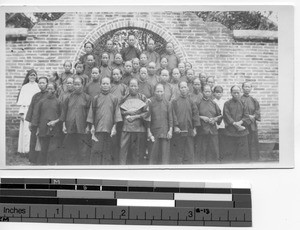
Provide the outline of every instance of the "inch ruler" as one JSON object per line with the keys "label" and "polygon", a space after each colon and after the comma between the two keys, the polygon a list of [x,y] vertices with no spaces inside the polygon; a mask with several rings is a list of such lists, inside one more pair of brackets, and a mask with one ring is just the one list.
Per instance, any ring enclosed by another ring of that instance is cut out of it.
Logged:
{"label": "inch ruler", "polygon": [[66,179],[22,178],[1,178],[0,189],[0,221],[13,222],[68,223],[103,224],[146,225],[166,225],[201,226],[252,227],[251,193],[250,186],[243,187],[230,183],[218,183],[204,182],[200,183],[190,182],[135,181],[115,180]]}

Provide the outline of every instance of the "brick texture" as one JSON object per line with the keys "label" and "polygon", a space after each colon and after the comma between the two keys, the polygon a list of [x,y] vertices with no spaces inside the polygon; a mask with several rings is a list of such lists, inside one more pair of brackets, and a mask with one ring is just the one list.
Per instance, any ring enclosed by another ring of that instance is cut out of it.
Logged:
{"label": "brick texture", "polygon": [[6,124],[8,148],[16,148],[12,140],[17,136],[15,131],[19,126],[17,115],[18,108],[16,104],[17,96],[26,72],[30,68],[36,69],[39,75],[46,75],[53,71],[63,72],[62,66],[65,60],[71,60],[74,64],[84,52],[83,45],[88,41],[95,43],[103,35],[111,30],[126,28],[130,27],[150,30],[175,45],[175,51],[182,61],[190,61],[197,75],[201,72],[205,72],[211,76],[215,76],[216,84],[223,86],[225,99],[230,97],[229,90],[232,85],[236,84],[240,85],[246,80],[253,82],[253,96],[257,98],[261,104],[262,120],[259,124],[259,135],[262,141],[271,142],[278,142],[279,137],[278,122],[278,46],[277,42],[271,42],[235,41],[232,32],[222,25],[216,22],[206,23],[191,12],[111,12],[99,12],[87,13],[79,12],[77,13],[65,13],[58,21],[43,21],[34,26],[29,32],[26,40],[6,41]]}

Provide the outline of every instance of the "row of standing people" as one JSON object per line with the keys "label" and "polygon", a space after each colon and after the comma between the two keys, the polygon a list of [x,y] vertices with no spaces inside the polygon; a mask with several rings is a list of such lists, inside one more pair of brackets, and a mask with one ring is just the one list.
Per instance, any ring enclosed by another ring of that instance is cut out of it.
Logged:
{"label": "row of standing people", "polygon": [[132,61],[139,58],[141,67],[145,67],[148,63],[153,62],[159,67],[168,68],[169,71],[178,66],[180,59],[176,54],[174,50],[174,45],[170,42],[166,43],[164,52],[161,55],[155,51],[156,47],[155,41],[151,37],[147,42],[145,50],[140,50],[137,46],[137,38],[133,35],[129,35],[127,41],[127,47],[122,48],[119,52],[112,40],[107,40],[105,46],[101,48],[101,53],[97,55],[94,49],[94,44],[90,42],[85,43],[84,48],[85,54],[80,57],[79,60],[91,68],[97,66],[108,66],[114,68],[119,66],[123,62]]}
{"label": "row of standing people", "polygon": [[[41,113],[48,115],[53,113],[43,111],[41,103],[37,103],[37,95],[46,95],[48,99],[56,91],[56,84],[47,84],[51,92],[46,94],[41,91],[33,97],[26,120],[31,122],[31,151],[34,147],[35,137],[38,129],[41,142],[42,150],[38,164],[48,164],[47,157],[50,145],[56,154],[64,159],[53,161],[59,164],[144,164],[195,163],[257,160],[258,156],[257,149],[258,144],[256,120],[260,119],[258,102],[250,96],[245,88],[252,88],[250,83],[243,84],[244,94],[241,101],[234,91],[240,91],[239,87],[233,87],[231,91],[234,103],[229,103],[229,111],[223,109],[228,118],[227,123],[225,114],[224,120],[227,125],[225,129],[221,128],[218,133],[217,123],[222,121],[221,108],[212,100],[211,87],[203,87],[201,92],[201,82],[199,78],[193,79],[191,88],[184,79],[180,80],[180,71],[175,68],[172,72],[173,81],[177,74],[178,81],[169,88],[169,74],[167,70],[161,71],[161,75],[152,89],[144,86],[143,82],[150,82],[147,69],[141,67],[139,79],[131,76],[126,82],[121,70],[115,69],[112,74],[112,80],[104,76],[99,77],[99,68],[93,68],[92,75],[92,80],[85,88],[83,93],[84,79],[77,76],[67,78],[66,91],[61,91],[58,100],[55,96],[51,99],[58,101],[59,109],[53,109],[55,117],[59,114],[59,119],[42,119]],[[147,104],[143,109],[144,114],[128,114],[121,109],[122,116],[108,116],[107,109],[103,109],[105,105],[117,104],[118,107],[125,101],[136,95]],[[86,111],[91,109],[89,104],[82,107],[87,102],[92,105],[95,98],[99,98],[105,90],[102,85],[104,79],[109,89],[111,102],[102,102],[100,113],[94,117]],[[162,114],[158,114],[156,119],[148,119],[155,116],[152,106],[155,101],[160,101],[158,112],[167,111],[170,115],[166,123],[161,123]],[[222,95],[221,87],[214,87],[215,95]],[[40,131],[41,120],[44,120],[44,133]],[[97,125],[102,124],[97,132],[93,119],[97,120]],[[45,110],[52,109],[45,101]],[[40,78],[40,82],[46,83],[46,78]],[[112,99],[111,94],[116,98],[118,102]],[[145,87],[149,94],[145,96]],[[166,103],[162,110],[162,101]],[[167,88],[172,93],[167,95]],[[162,93],[164,100],[159,100]],[[239,149],[229,149],[235,146]],[[88,135],[89,130],[94,134]],[[177,87],[177,94],[173,93]],[[88,114],[90,120],[85,119]],[[221,100],[216,96],[215,100]],[[105,117],[101,121],[101,115]],[[156,129],[160,131],[152,131]]]}

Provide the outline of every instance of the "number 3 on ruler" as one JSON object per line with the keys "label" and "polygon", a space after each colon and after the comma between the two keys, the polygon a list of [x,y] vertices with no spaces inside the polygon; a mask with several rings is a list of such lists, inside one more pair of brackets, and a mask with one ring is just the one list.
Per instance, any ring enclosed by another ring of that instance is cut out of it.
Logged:
{"label": "number 3 on ruler", "polygon": [[188,211],[188,217],[192,218],[193,216],[193,211]]}

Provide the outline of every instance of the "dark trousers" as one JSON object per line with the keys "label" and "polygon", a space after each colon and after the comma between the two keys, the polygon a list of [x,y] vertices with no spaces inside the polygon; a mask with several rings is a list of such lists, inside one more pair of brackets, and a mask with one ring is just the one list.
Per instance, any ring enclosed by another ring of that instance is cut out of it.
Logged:
{"label": "dark trousers", "polygon": [[121,140],[122,128],[123,124],[122,122],[118,122],[116,126],[116,129],[117,133],[112,138],[112,152],[113,164],[119,164],[120,145]]}
{"label": "dark trousers", "polygon": [[220,162],[219,149],[219,144],[218,135],[214,135],[208,134],[206,135],[199,135],[199,140],[198,138],[199,144],[199,148],[196,153],[197,157],[195,157],[198,161],[200,163],[218,163]]}
{"label": "dark trousers", "polygon": [[37,139],[36,132],[37,134],[37,126],[32,126],[30,138],[30,143],[29,158],[29,162],[32,164],[37,164],[38,154],[37,150],[36,152],[35,150]]}
{"label": "dark trousers", "polygon": [[232,136],[228,136],[226,137],[227,141],[225,154],[224,154],[223,158],[223,162],[249,162],[250,159],[248,145],[248,135],[244,136],[238,136],[240,137]]}
{"label": "dark trousers", "polygon": [[63,164],[72,165],[88,165],[90,161],[91,141],[91,135],[87,134],[84,134],[75,133],[71,134],[67,134],[65,138],[63,146],[60,150],[61,153],[64,154],[63,160]]}
{"label": "dark trousers", "polygon": [[171,151],[170,156],[171,160],[170,160],[172,164],[193,164],[194,162],[194,147],[195,149],[194,142],[194,137],[190,136],[187,136],[179,134],[174,133],[173,137],[171,141]]}
{"label": "dark trousers", "polygon": [[218,133],[219,145],[219,154],[220,162],[222,163],[224,158],[227,144],[227,136],[225,134],[225,129],[218,129]]}
{"label": "dark trousers", "polygon": [[165,138],[158,138],[156,137],[154,142],[153,143],[151,142],[149,146],[149,164],[169,164],[170,152],[170,140],[169,140]]}
{"label": "dark trousers", "polygon": [[47,165],[49,164],[48,159],[48,154],[49,146],[51,138],[50,136],[47,136],[43,137],[39,137],[40,144],[41,146],[41,150],[39,154],[38,153],[37,164],[42,165]]}
{"label": "dark trousers", "polygon": [[248,138],[248,143],[250,158],[251,161],[258,161],[259,159],[259,148],[258,133],[257,131],[253,131],[250,129],[248,129],[249,133]]}
{"label": "dark trousers", "polygon": [[41,144],[41,150],[38,155],[37,162],[37,164],[42,165],[55,165],[60,163],[60,157],[61,153],[60,152],[60,148],[61,136],[39,136],[40,146]]}
{"label": "dark trousers", "polygon": [[93,141],[92,145],[90,163],[92,165],[111,165],[113,161],[112,152],[112,138],[110,137],[110,133],[104,132],[97,132],[99,133],[95,133],[95,135],[98,140],[97,142]]}
{"label": "dark trousers", "polygon": [[120,150],[119,161],[120,165],[133,164],[143,164],[144,162],[144,158],[146,154],[146,133],[144,132],[125,132],[123,131],[121,135],[121,141]]}

